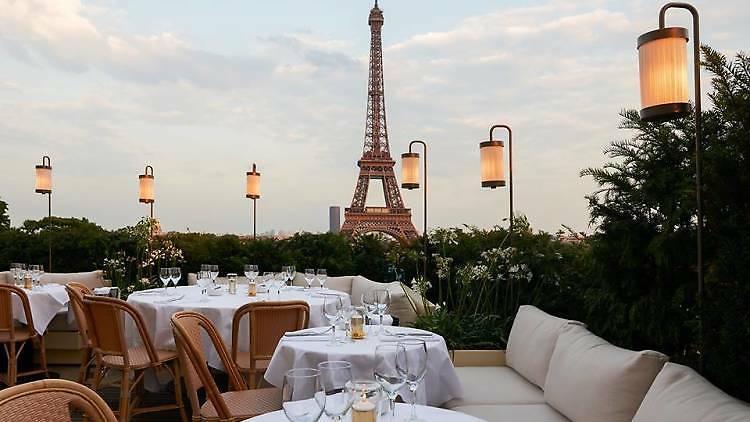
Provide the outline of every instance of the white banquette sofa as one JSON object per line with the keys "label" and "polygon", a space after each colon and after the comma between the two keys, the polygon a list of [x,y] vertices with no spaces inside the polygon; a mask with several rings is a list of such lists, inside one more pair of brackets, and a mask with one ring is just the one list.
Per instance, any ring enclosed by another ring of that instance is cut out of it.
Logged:
{"label": "white banquette sofa", "polygon": [[551,316],[533,306],[521,306],[514,320],[503,361],[497,366],[456,366],[464,391],[464,397],[447,402],[444,406],[492,422],[523,421],[536,422],[729,422],[750,421],[750,406],[726,394],[688,367],[668,362],[666,355],[653,351],[632,351],[617,347],[587,330],[584,324]]}

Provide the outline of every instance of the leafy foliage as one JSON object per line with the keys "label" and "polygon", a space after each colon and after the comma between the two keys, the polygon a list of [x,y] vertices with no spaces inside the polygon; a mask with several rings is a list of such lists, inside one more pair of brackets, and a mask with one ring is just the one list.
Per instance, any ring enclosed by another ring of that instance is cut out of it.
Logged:
{"label": "leafy foliage", "polygon": [[8,214],[8,207],[7,203],[0,199],[0,231],[7,230],[10,228],[10,218]]}

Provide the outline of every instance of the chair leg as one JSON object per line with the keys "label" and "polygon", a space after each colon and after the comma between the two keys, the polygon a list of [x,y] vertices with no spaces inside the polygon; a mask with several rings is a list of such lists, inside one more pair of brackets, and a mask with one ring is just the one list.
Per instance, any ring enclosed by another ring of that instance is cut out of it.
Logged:
{"label": "chair leg", "polygon": [[182,385],[182,378],[179,364],[179,360],[174,360],[172,366],[172,373],[174,382],[175,396],[175,400],[180,414],[180,418],[181,422],[187,422],[187,419],[185,411],[185,407],[183,402]]}
{"label": "chair leg", "polygon": [[39,335],[35,338],[38,343],[40,354],[40,363],[43,370],[46,378],[49,378],[49,373],[47,365],[46,350],[45,342],[43,336]]}
{"label": "chair leg", "polygon": [[129,369],[123,367],[122,373],[121,390],[119,408],[119,422],[129,422],[129,411],[130,389]]}
{"label": "chair leg", "polygon": [[89,366],[91,359],[92,351],[90,347],[85,347],[82,352],[82,357],[81,366],[79,371],[79,375],[78,382],[85,385],[88,378]]}
{"label": "chair leg", "polygon": [[9,343],[8,364],[8,386],[11,387],[16,385],[17,379],[17,367],[16,344],[13,340]]}

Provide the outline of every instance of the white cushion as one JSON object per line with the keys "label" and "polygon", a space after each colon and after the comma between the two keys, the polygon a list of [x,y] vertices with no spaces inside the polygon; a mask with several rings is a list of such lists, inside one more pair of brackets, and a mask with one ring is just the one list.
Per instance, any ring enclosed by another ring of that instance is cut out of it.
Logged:
{"label": "white cushion", "polygon": [[469,366],[465,367],[456,367],[455,369],[463,389],[463,397],[451,400],[442,406],[451,409],[459,406],[500,404],[545,404],[544,394],[540,388],[526,380],[511,368],[504,366]]}
{"label": "white cushion", "polygon": [[508,339],[506,351],[506,364],[530,381],[538,386],[543,387],[546,379],[550,360],[561,328],[570,321],[550,315],[531,305],[524,305],[519,307]]}
{"label": "white cushion", "polygon": [[391,297],[391,304],[389,313],[399,319],[401,325],[406,325],[410,324],[416,320],[416,313],[400,282],[382,283],[373,281],[359,275],[352,278],[351,297],[352,304],[356,306],[361,306],[361,298],[363,293],[375,289],[388,289]]}
{"label": "white cushion", "polygon": [[560,334],[549,365],[549,370],[544,388],[544,396],[548,403],[568,418],[576,422],[630,422],[655,378],[667,360],[665,355],[652,351],[635,352],[614,346],[580,326],[574,325],[567,325]]}
{"label": "white cushion", "polygon": [[750,405],[728,395],[713,385],[689,367],[672,363],[667,363],[658,375],[651,386],[635,416],[632,422],[729,422],[750,421]]}
{"label": "white cushion", "polygon": [[13,284],[14,282],[13,278],[10,272],[8,271],[2,271],[4,272],[0,272],[0,284]]}
{"label": "white cushion", "polygon": [[453,408],[452,410],[467,414],[489,422],[568,422],[570,421],[549,405],[543,404],[528,404],[526,405],[470,405]]}
{"label": "white cushion", "polygon": [[76,282],[84,285],[91,289],[105,286],[104,285],[103,273],[100,269],[95,271],[71,273],[45,273],[40,280],[42,284],[55,283],[64,285],[70,282]]}

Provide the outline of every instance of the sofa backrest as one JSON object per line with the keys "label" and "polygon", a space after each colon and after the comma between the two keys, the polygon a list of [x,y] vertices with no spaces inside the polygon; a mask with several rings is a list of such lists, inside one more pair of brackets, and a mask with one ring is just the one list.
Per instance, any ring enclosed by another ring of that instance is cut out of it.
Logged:
{"label": "sofa backrest", "polygon": [[361,299],[363,294],[368,291],[376,289],[386,289],[390,291],[391,303],[389,313],[399,319],[399,323],[403,325],[410,325],[415,321],[417,316],[415,311],[400,282],[382,283],[373,281],[359,275],[352,278],[351,297],[351,301],[353,305],[358,306],[362,305]]}
{"label": "sofa backrest", "polygon": [[506,350],[506,364],[538,387],[543,388],[547,375],[550,360],[560,332],[563,326],[569,323],[580,323],[552,316],[531,305],[521,305],[514,320],[508,340]]}
{"label": "sofa backrest", "polygon": [[14,284],[14,281],[10,272],[8,271],[2,271],[4,272],[0,272],[0,284]]}
{"label": "sofa backrest", "polygon": [[690,368],[679,364],[667,363],[659,373],[648,391],[632,422],[648,422],[652,421],[669,422],[729,422],[750,421],[750,405],[732,397],[717,388],[696,372]]}
{"label": "sofa backrest", "polygon": [[558,337],[553,354],[550,360],[549,369],[544,387],[544,396],[547,403],[571,420],[577,422],[630,422],[634,416],[654,380],[668,359],[666,355],[653,351],[631,351],[614,346],[579,325],[566,325]]}
{"label": "sofa backrest", "polygon": [[103,273],[100,269],[95,271],[72,273],[44,273],[41,279],[41,284],[47,284],[54,283],[64,285],[70,282],[77,282],[82,284],[91,289],[105,286],[104,282]]}

